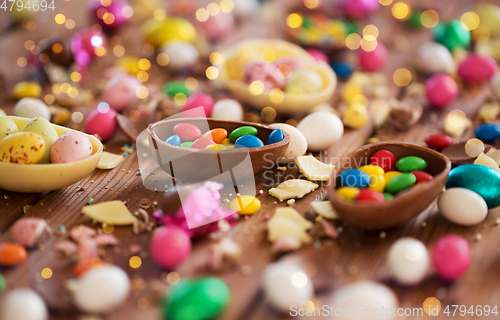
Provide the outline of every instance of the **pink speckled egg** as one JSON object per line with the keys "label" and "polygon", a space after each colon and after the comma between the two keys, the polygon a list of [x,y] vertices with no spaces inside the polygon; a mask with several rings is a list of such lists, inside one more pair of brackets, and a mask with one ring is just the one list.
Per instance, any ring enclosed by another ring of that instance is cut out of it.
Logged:
{"label": "pink speckled egg", "polygon": [[458,74],[463,81],[471,83],[479,83],[491,80],[494,77],[498,70],[498,66],[496,61],[491,57],[487,55],[478,54],[472,53],[467,56],[463,61],[461,61],[458,67]]}
{"label": "pink speckled egg", "polygon": [[180,265],[189,255],[191,251],[191,243],[189,235],[185,231],[178,227],[167,227],[159,227],[153,234],[150,244],[150,253],[153,259],[158,265],[164,269],[171,270]]}
{"label": "pink speckled egg", "polygon": [[92,155],[93,149],[92,145],[90,141],[86,135],[80,132],[74,131],[68,131],[59,137],[53,145],[51,149],[51,163],[66,163],[78,161],[86,158]]}
{"label": "pink speckled egg", "polygon": [[208,38],[213,41],[218,40],[223,38],[235,29],[235,21],[234,14],[231,12],[228,13],[224,12],[219,12],[217,15],[211,16],[205,21],[200,23],[200,25],[203,30]]}
{"label": "pink speckled egg", "polygon": [[132,76],[119,74],[114,77],[107,82],[102,95],[102,99],[109,104],[110,107],[118,111],[123,110],[138,99],[136,91],[142,84],[137,78]]}
{"label": "pink speckled egg", "polygon": [[246,77],[246,83],[250,84],[255,81],[261,81],[266,89],[283,88],[285,83],[285,77],[281,71],[279,70],[277,66],[271,63],[263,62],[257,62],[253,63],[249,63],[246,67],[245,75]]}
{"label": "pink speckled egg", "polygon": [[203,107],[204,111],[205,111],[206,117],[209,117],[211,113],[215,103],[214,99],[208,94],[204,93],[198,93],[191,95],[186,101],[185,106],[184,104],[182,111],[185,111],[193,109],[200,107]]}
{"label": "pink speckled egg", "polygon": [[329,63],[329,59],[328,58],[324,52],[318,49],[307,49],[307,51],[315,60],[319,62],[322,61],[326,63]]}
{"label": "pink speckled egg", "polygon": [[454,79],[450,76],[445,74],[436,74],[427,80],[425,84],[427,98],[432,105],[437,108],[444,108],[451,104],[456,98],[458,94],[458,86]]}
{"label": "pink speckled egg", "polygon": [[378,71],[385,67],[386,61],[387,63],[388,53],[386,47],[379,41],[375,49],[371,51],[366,51],[360,48],[359,57],[359,61],[361,66],[366,70],[370,72]]}
{"label": "pink speckled egg", "polygon": [[432,251],[432,262],[437,274],[443,279],[451,281],[458,279],[464,274],[465,274],[469,267],[471,262],[471,251],[468,242],[463,238],[457,235],[448,235],[441,238],[436,244]]}
{"label": "pink speckled egg", "polygon": [[98,107],[90,112],[86,119],[85,124],[85,131],[89,134],[95,134],[99,135],[102,140],[105,141],[109,139],[114,135],[116,128],[116,122],[115,118],[117,113],[114,109],[111,109],[107,103],[103,102],[98,105]]}
{"label": "pink speckled egg", "polygon": [[376,10],[380,5],[378,0],[344,0],[343,4],[344,10],[347,15],[352,18],[358,19],[364,17],[370,13]]}

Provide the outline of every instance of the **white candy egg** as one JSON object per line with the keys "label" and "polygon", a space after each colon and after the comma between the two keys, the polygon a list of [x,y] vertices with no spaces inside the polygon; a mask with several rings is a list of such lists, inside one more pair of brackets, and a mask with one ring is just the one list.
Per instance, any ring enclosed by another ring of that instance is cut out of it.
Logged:
{"label": "white candy egg", "polygon": [[278,123],[274,124],[271,124],[270,127],[280,129],[285,132],[290,136],[290,142],[287,150],[285,154],[279,161],[280,164],[284,164],[289,163],[294,161],[297,156],[301,156],[305,154],[308,147],[308,143],[303,133],[296,128],[290,125],[282,123]]}
{"label": "white candy egg", "polygon": [[33,290],[29,288],[20,288],[12,291],[5,296],[4,300],[0,306],[0,320],[44,320],[48,319],[48,309],[43,299]]}
{"label": "white candy egg", "polygon": [[170,60],[168,66],[174,69],[179,69],[186,68],[191,66],[197,62],[199,58],[199,53],[196,47],[192,44],[188,42],[175,40],[167,42],[166,44],[162,46],[161,51],[169,56]]}
{"label": "white candy egg", "polygon": [[130,281],[128,275],[120,268],[113,265],[107,265],[94,268],[85,273],[72,284],[73,297],[75,305],[82,311],[92,313],[105,313],[113,310],[125,302],[130,292]]}
{"label": "white candy egg", "polygon": [[344,130],[343,124],[339,117],[332,113],[320,111],[322,112],[315,112],[310,114],[300,121],[297,127],[305,136],[308,144],[308,149],[311,151],[319,151],[327,149],[342,138]]}
{"label": "white candy egg", "polygon": [[41,100],[34,98],[23,98],[15,104],[14,113],[15,116],[23,117],[27,118],[42,117],[50,121],[51,116],[50,112],[46,104]]}
{"label": "white candy egg", "polygon": [[424,44],[418,49],[417,54],[417,60],[418,66],[422,71],[430,73],[438,73],[442,72],[450,74],[455,71],[455,63],[452,56],[450,52],[447,48],[440,44],[433,42],[429,42]]}
{"label": "white candy egg", "polygon": [[388,258],[388,265],[394,279],[401,284],[406,285],[414,285],[420,283],[426,275],[429,268],[429,256],[426,246],[420,241],[413,238],[402,238],[394,242],[389,251]]}
{"label": "white candy egg", "polygon": [[[330,300],[329,304],[333,310],[334,314],[332,319],[349,320],[381,320],[394,319],[394,313],[396,313],[399,303],[397,297],[390,288],[378,283],[370,281],[358,281],[342,287],[334,292]],[[346,312],[342,313],[343,309],[349,310],[354,309],[357,313]]]}
{"label": "white candy egg", "polygon": [[242,121],[244,116],[243,108],[239,102],[233,99],[222,99],[215,103],[211,113],[211,117],[218,120]]}
{"label": "white candy egg", "polygon": [[468,189],[462,188],[451,188],[442,193],[438,201],[438,206],[441,213],[450,221],[463,226],[472,226],[481,223],[486,217],[488,213],[488,208],[484,199],[478,194]]}
{"label": "white candy egg", "polygon": [[286,262],[282,262],[272,264],[266,267],[263,277],[263,288],[266,298],[274,307],[283,312],[290,312],[290,306],[298,306],[302,301],[311,299],[314,294],[314,289],[311,281],[305,272],[298,266],[294,264]]}

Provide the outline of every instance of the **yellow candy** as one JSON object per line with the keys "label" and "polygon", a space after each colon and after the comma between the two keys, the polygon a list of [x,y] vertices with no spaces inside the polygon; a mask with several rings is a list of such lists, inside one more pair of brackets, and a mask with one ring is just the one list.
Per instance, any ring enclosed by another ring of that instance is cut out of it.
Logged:
{"label": "yellow candy", "polygon": [[356,129],[361,128],[365,126],[369,119],[369,114],[366,106],[358,102],[350,103],[350,106],[344,110],[343,115],[343,124],[351,128]]}
{"label": "yellow candy", "polygon": [[194,27],[189,21],[178,17],[171,17],[164,20],[158,21],[154,19],[149,20],[143,24],[142,31],[146,41],[157,47],[159,47],[169,41],[175,40],[179,40],[193,43],[197,37],[196,29]]}
{"label": "yellow candy", "polygon": [[475,6],[474,10],[478,15],[480,19],[481,24],[486,25],[490,30],[492,35],[495,36],[500,35],[500,7],[492,4],[481,3]]}
{"label": "yellow candy", "polygon": [[138,62],[139,62],[139,58],[134,56],[123,56],[125,57],[118,58],[115,63],[115,65],[120,67],[126,72],[132,75],[136,75],[139,71]]}
{"label": "yellow candy", "polygon": [[213,145],[209,145],[204,149],[207,150],[218,151],[227,150],[227,147],[223,145],[219,144],[211,144]]}
{"label": "yellow candy", "polygon": [[19,132],[17,133],[11,134],[4,138],[0,142],[0,161],[22,164],[35,164],[39,162],[44,155],[46,147],[43,138],[37,134],[30,132]]}
{"label": "yellow candy", "polygon": [[328,32],[333,35],[339,40],[341,40],[345,38],[347,32],[345,23],[342,22],[338,20],[332,20],[328,25]]}
{"label": "yellow candy", "polygon": [[227,144],[231,144],[231,142],[229,138],[226,138],[220,143],[226,145]]}
{"label": "yellow candy", "polygon": [[371,179],[370,183],[369,188],[376,191],[382,192],[385,188],[386,184],[386,180],[384,176],[384,171],[381,167],[374,165],[366,165],[359,168],[359,170],[369,174]]}
{"label": "yellow candy", "polygon": [[25,82],[20,82],[16,84],[12,90],[12,96],[16,99],[21,99],[30,97],[35,98],[39,97],[41,94],[42,90],[41,86],[37,83],[36,82],[32,82],[24,81]]}
{"label": "yellow candy", "polygon": [[393,178],[402,174],[401,172],[397,171],[389,171],[384,174],[384,176],[387,184],[392,178]]}
{"label": "yellow candy", "polygon": [[337,192],[339,195],[340,196],[346,200],[354,200],[358,194],[360,190],[358,188],[352,187],[342,187],[337,189]]}
{"label": "yellow candy", "polygon": [[354,97],[358,95],[363,95],[363,89],[361,86],[350,81],[351,82],[346,83],[343,89],[342,94],[342,99],[345,101],[349,101]]}
{"label": "yellow candy", "polygon": [[256,197],[249,195],[243,195],[233,199],[230,203],[230,208],[234,210],[236,210],[237,213],[245,215],[249,215],[253,214],[259,210],[261,206],[261,202]]}
{"label": "yellow candy", "polygon": [[384,169],[379,166],[371,164],[363,166],[362,166],[358,168],[359,170],[364,172],[371,176],[385,175],[384,174]]}

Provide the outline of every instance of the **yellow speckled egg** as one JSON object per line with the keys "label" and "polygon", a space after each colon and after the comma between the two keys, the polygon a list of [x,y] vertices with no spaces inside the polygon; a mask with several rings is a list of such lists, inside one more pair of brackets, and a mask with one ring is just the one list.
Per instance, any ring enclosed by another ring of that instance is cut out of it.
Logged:
{"label": "yellow speckled egg", "polygon": [[16,84],[12,90],[12,94],[13,98],[17,99],[30,98],[36,98],[40,96],[42,91],[41,87],[38,83],[34,82],[24,81]]}
{"label": "yellow speckled egg", "polygon": [[157,47],[159,47],[169,41],[176,40],[180,40],[188,42],[194,42],[197,37],[197,32],[193,25],[187,20],[177,17],[171,17],[164,20],[158,21],[154,19],[149,20],[143,24],[142,31],[144,37],[146,41]]}
{"label": "yellow speckled egg", "polygon": [[32,132],[37,134],[42,137],[45,142],[46,149],[43,157],[39,163],[50,163],[50,159],[51,149],[54,143],[59,137],[55,129],[50,122],[46,119],[42,117],[36,117],[27,122],[20,132]]}
{"label": "yellow speckled egg", "polygon": [[43,158],[46,147],[43,138],[37,134],[30,132],[20,132],[9,135],[0,141],[0,161],[22,164],[36,164]]}
{"label": "yellow speckled egg", "polygon": [[307,69],[301,69],[293,72],[288,79],[285,90],[288,93],[300,94],[317,92],[322,88],[323,84],[323,79],[316,71]]}
{"label": "yellow speckled egg", "polygon": [[0,140],[11,134],[16,133],[18,132],[18,128],[14,121],[11,119],[7,117],[0,117]]}

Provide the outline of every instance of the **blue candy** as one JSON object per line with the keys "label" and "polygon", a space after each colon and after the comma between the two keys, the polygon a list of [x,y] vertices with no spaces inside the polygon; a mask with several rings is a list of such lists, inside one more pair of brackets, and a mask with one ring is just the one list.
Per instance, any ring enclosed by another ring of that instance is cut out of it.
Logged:
{"label": "blue candy", "polygon": [[481,196],[486,202],[489,209],[494,208],[500,205],[500,174],[497,170],[481,165],[469,164],[471,165],[462,165],[450,171],[446,186],[447,189],[456,187],[465,188],[475,192]]}
{"label": "blue candy", "polygon": [[481,125],[476,128],[475,133],[476,137],[481,140],[485,142],[490,142],[495,140],[500,137],[500,125],[493,123],[487,123]]}
{"label": "blue candy", "polygon": [[341,186],[346,186],[360,188],[364,188],[368,186],[370,182],[370,176],[366,173],[357,169],[349,169],[341,172],[338,176],[338,180]]}
{"label": "blue candy", "polygon": [[164,141],[167,143],[173,146],[179,146],[180,144],[180,137],[177,135],[173,135],[169,137]]}
{"label": "blue candy", "polygon": [[344,62],[340,61],[338,62],[334,62],[331,66],[334,71],[339,78],[342,79],[347,79],[351,76],[353,72],[353,68],[348,64]]}
{"label": "blue candy", "polygon": [[284,139],[284,135],[281,129],[276,129],[272,131],[268,137],[267,141],[267,145],[271,144],[276,143],[283,140]]}
{"label": "blue candy", "polygon": [[244,135],[240,137],[235,141],[235,148],[249,148],[262,147],[265,145],[264,144],[260,139],[255,136],[251,135]]}

